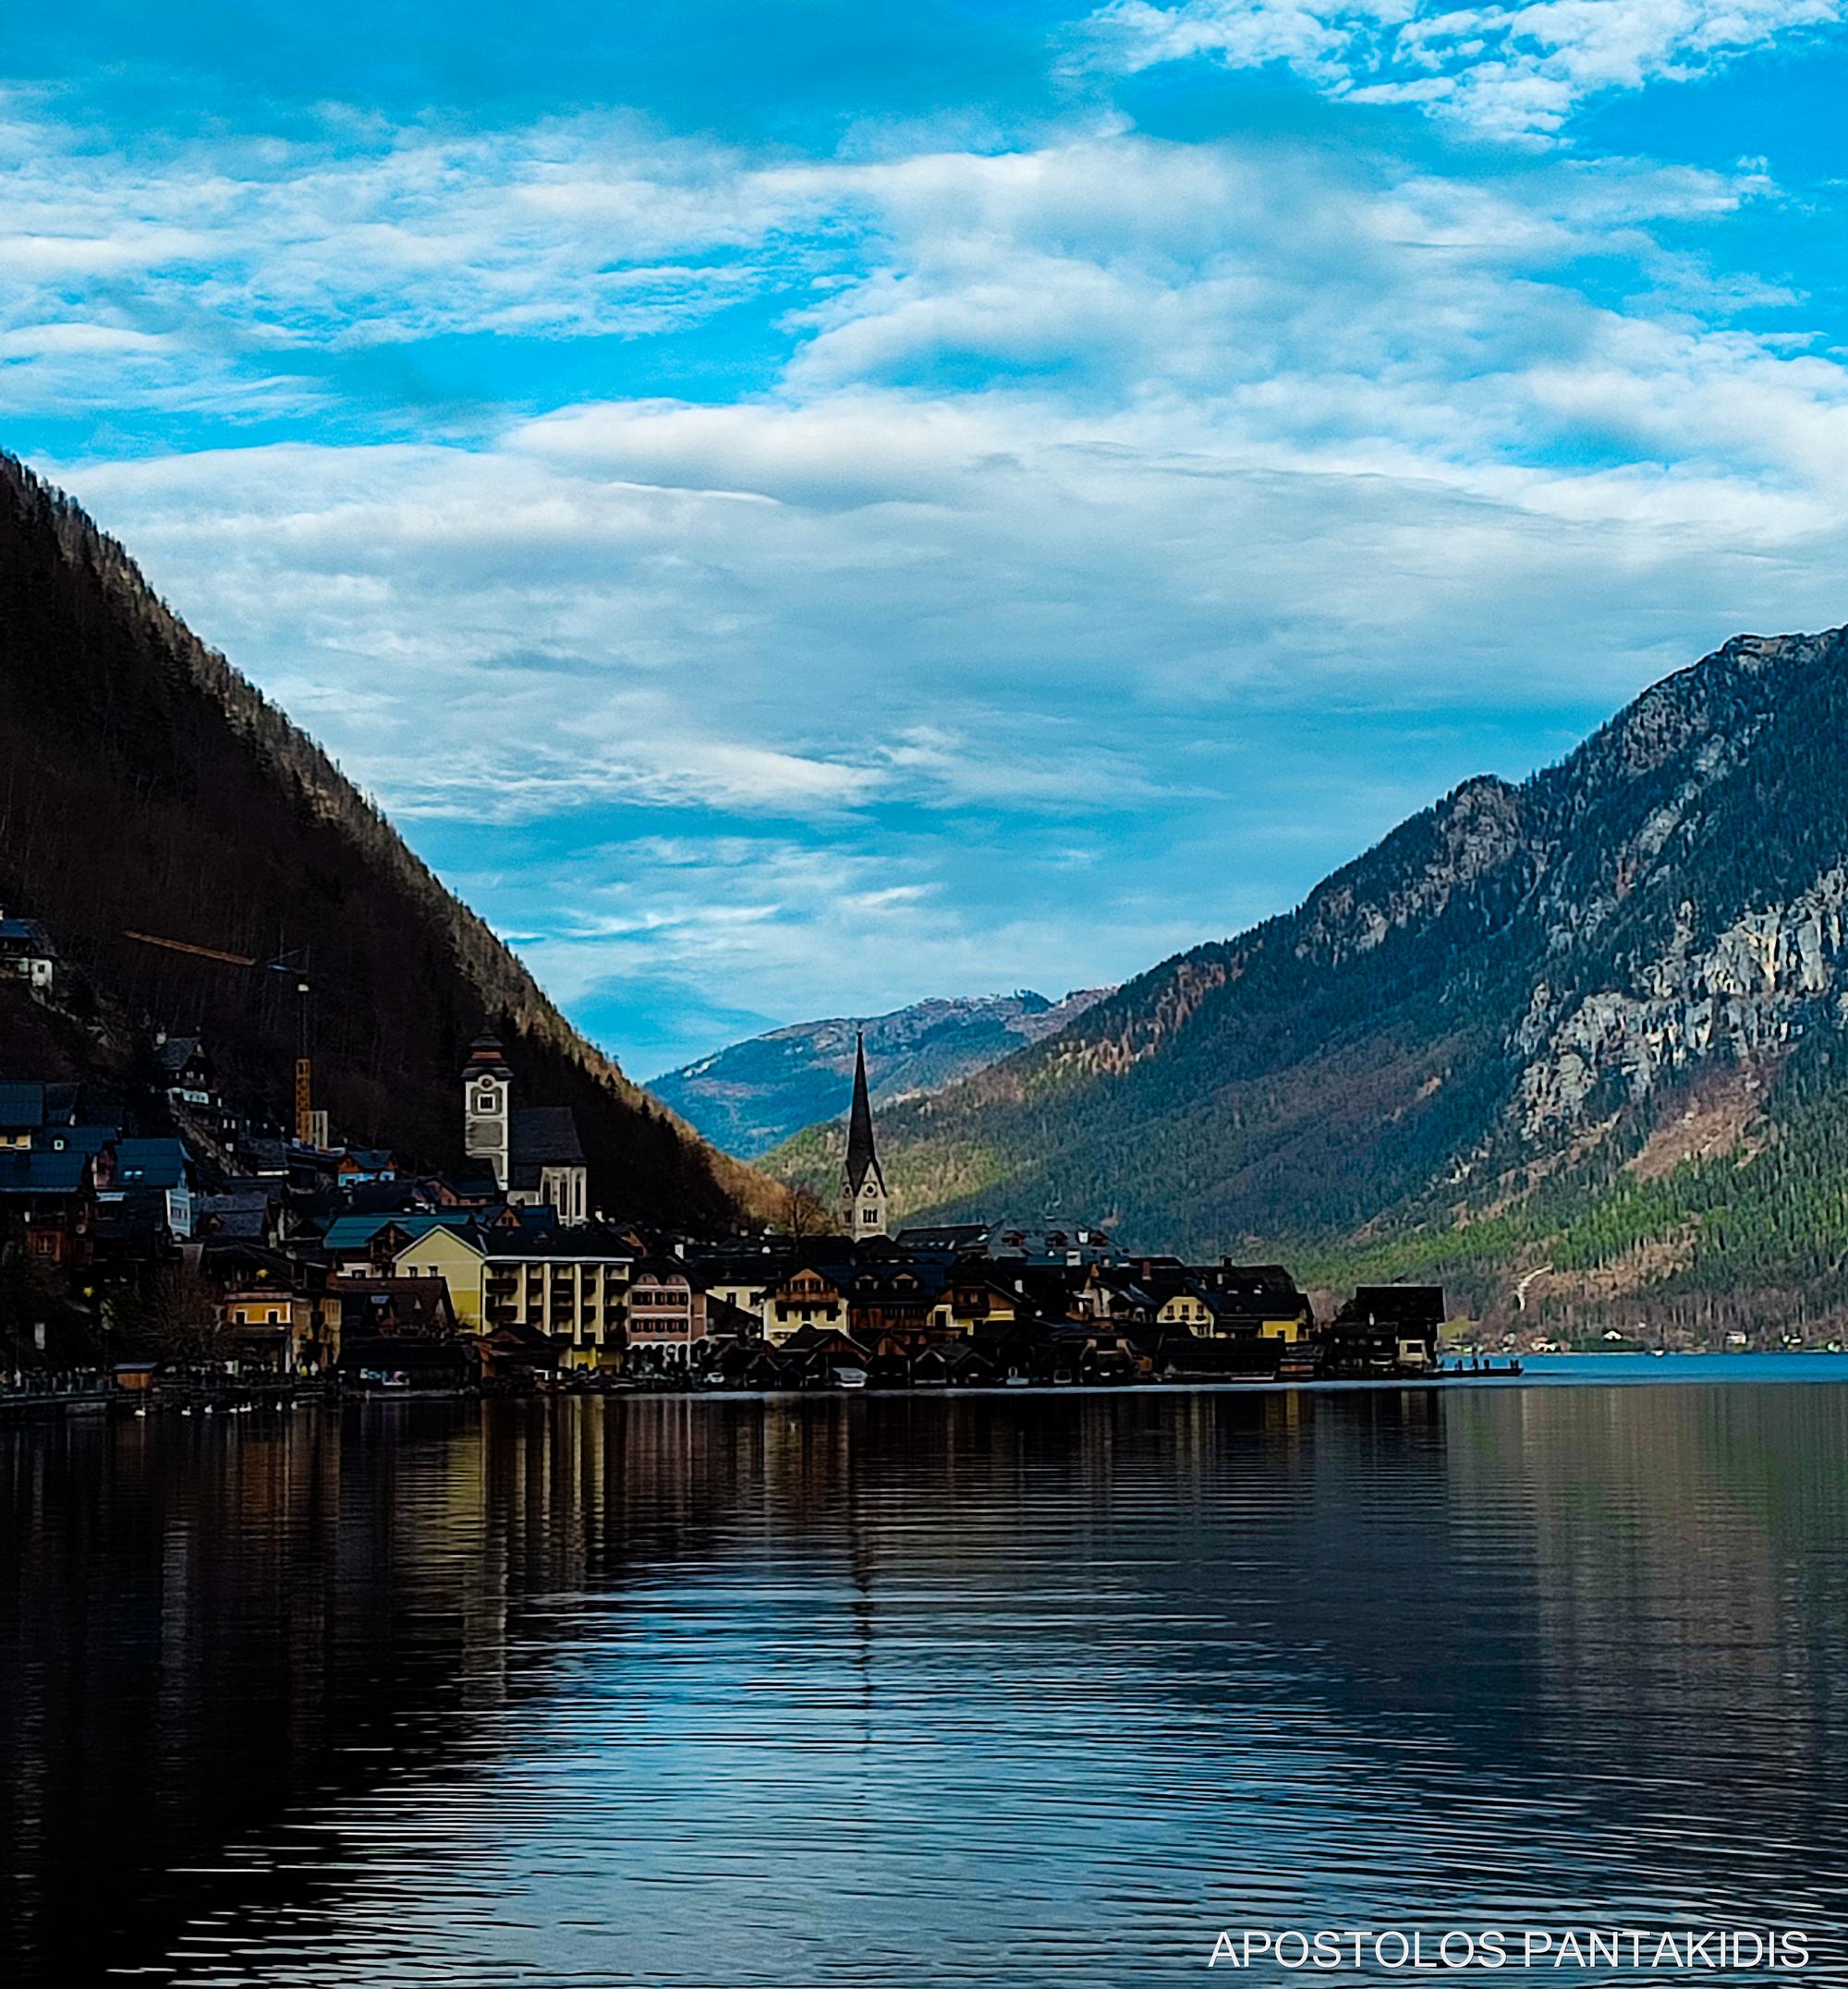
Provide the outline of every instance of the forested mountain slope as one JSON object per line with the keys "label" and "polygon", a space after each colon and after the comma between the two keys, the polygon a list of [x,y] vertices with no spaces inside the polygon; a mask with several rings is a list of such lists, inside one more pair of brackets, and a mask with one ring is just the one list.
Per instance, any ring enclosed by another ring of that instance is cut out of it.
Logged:
{"label": "forested mountain slope", "polygon": [[1031,990],[1003,996],[927,1000],[863,1022],[842,1017],[793,1025],[736,1044],[652,1081],[651,1089],[700,1133],[740,1158],[753,1158],[816,1122],[844,1114],[853,1078],[857,1034],[863,1030],[870,1091],[875,1102],[892,1102],[939,1088],[1061,1028],[1108,990],[1093,989],[1071,993],[1056,1003]]}
{"label": "forested mountain slope", "polygon": [[[1294,913],[1162,963],[1044,1042],[930,1098],[887,1110],[879,1128],[887,1174],[907,1212],[1088,1215],[1138,1244],[1201,1251],[1292,1250],[1312,1275],[1440,1273],[1468,1304],[1505,1308],[1525,1274],[1534,1306],[1831,1312],[1848,1299],[1848,986],[1842,951],[1848,886],[1848,639],[1836,633],[1737,640],[1641,697],[1562,763],[1519,785],[1472,780],[1323,883]],[[795,1159],[826,1174],[815,1143]]]}
{"label": "forested mountain slope", "polygon": [[697,1139],[568,1025],[514,955],[418,861],[387,822],[306,735],[164,608],[120,548],[13,459],[0,455],[0,905],[41,919],[74,964],[130,1016],[209,1039],[228,1088],[286,1115],[296,1026],[288,976],[251,974],[139,945],[124,933],[147,930],[261,958],[305,946],[312,955],[319,1098],[349,1139],[387,1144],[430,1164],[456,1160],[460,1139],[458,1072],[468,1042],[488,1019],[505,1035],[526,1103],[568,1103],[576,1109],[597,1196],[613,1213],[719,1225],[746,1205],[770,1207],[767,1183]]}

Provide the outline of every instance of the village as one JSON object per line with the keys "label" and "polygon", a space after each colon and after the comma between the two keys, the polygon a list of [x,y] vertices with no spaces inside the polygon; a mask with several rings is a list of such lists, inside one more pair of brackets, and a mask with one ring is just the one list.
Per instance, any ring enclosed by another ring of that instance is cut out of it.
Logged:
{"label": "village", "polygon": [[[432,1172],[386,1149],[340,1145],[306,1104],[292,1129],[249,1116],[221,1094],[208,1042],[155,1032],[148,1095],[124,1102],[32,1072],[0,1071],[0,1397],[21,1402],[78,1396],[146,1404],[304,1392],[531,1392],[565,1389],[910,1388],[1388,1378],[1435,1375],[1444,1298],[1437,1287],[1365,1288],[1325,1320],[1283,1267],[1126,1254],[1094,1225],[1000,1221],[892,1229],[861,1049],[847,1106],[846,1159],[832,1212],[795,1198],[784,1227],[723,1237],[678,1233],[602,1211],[569,1107],[527,1102],[503,1039],[484,1029],[456,1074],[462,1167]],[[59,974],[56,946],[36,921],[0,916],[0,976],[47,1000]]]}

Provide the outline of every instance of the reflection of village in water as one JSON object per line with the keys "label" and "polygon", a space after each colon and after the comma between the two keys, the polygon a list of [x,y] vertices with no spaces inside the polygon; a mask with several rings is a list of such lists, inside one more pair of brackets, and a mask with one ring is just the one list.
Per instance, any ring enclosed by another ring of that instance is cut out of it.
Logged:
{"label": "reflection of village in water", "polygon": [[404,1941],[462,1942],[454,1980],[490,1983],[523,1937],[582,1967],[581,1918],[603,1928],[602,1965],[681,1981],[662,1958],[677,1939],[726,1980],[778,1982],[778,1942],[955,1945],[967,1916],[1027,1914],[1017,1953],[973,1980],[1026,1983],[1061,1910],[1133,1959],[1234,1912],[1378,1914],[1381,1874],[1447,1923],[1645,1898],[1730,1912],[1759,1900],[1793,1916],[1839,1907],[1848,1652],[1842,1396],[1836,1389],[1740,1388],[1330,1396],[1238,1394],[411,1403],[217,1425],[96,1421],[0,1433],[0,1535],[13,1544],[0,1632],[8,1913],[35,1982],[173,1955],[182,1980],[278,1941],[376,1968]]}

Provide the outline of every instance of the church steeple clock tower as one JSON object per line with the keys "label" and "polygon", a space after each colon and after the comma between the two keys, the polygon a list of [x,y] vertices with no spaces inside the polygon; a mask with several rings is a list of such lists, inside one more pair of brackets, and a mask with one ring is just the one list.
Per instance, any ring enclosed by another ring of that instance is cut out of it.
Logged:
{"label": "church steeple clock tower", "polygon": [[469,1160],[485,1161],[492,1169],[498,1187],[505,1193],[509,1183],[511,1164],[511,1126],[510,1096],[512,1074],[498,1037],[486,1032],[474,1040],[461,1075],[464,1096],[465,1152]]}
{"label": "church steeple clock tower", "polygon": [[840,1192],[840,1217],[843,1232],[856,1240],[887,1234],[887,1190],[876,1153],[865,1064],[863,1034],[857,1035],[857,1060],[845,1163]]}

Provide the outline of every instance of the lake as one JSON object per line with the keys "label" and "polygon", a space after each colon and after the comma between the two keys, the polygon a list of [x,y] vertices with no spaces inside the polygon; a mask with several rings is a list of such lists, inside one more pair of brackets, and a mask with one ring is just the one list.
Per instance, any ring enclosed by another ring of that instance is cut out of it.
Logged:
{"label": "lake", "polygon": [[1576,1362],[1537,1381],[1424,1389],[439,1402],[212,1419],[86,1420],[0,1428],[1,1971],[7,1983],[544,1984],[1163,1984],[1198,1979],[1220,1929],[1729,1925],[1812,1929],[1826,1980],[1842,1981],[1848,1878],[1848,1362]]}

